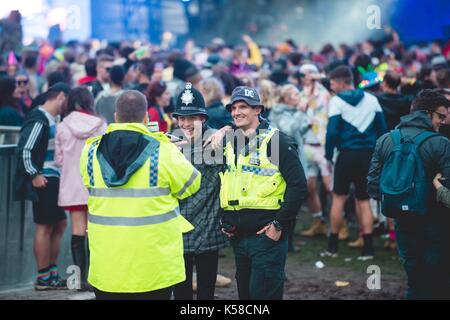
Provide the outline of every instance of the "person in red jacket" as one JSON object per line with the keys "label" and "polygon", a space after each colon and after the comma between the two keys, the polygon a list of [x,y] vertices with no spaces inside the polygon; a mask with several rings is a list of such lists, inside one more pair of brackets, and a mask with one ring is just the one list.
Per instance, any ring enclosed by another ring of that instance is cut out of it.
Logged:
{"label": "person in red jacket", "polygon": [[169,115],[165,113],[164,108],[169,107],[170,103],[171,96],[164,81],[159,81],[150,83],[150,84],[146,93],[147,98],[149,107],[148,106],[149,121],[153,121],[158,122],[159,130],[160,131],[165,133],[171,131],[172,121]]}
{"label": "person in red jacket", "polygon": [[96,59],[88,59],[85,63],[85,68],[86,76],[78,80],[78,85],[85,85],[89,83],[94,82],[97,78],[97,72],[96,67],[97,69],[97,63]]}

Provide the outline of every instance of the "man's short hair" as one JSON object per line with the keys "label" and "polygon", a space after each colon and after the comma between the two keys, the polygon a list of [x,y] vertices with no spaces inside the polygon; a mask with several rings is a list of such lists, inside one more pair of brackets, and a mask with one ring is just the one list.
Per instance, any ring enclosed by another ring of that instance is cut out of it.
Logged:
{"label": "man's short hair", "polygon": [[401,82],[401,78],[400,75],[392,71],[387,71],[383,79],[383,82],[391,89],[396,90],[399,86]]}
{"label": "man's short hair", "polygon": [[46,100],[51,101],[56,99],[62,91],[66,96],[68,96],[71,90],[69,86],[65,83],[61,82],[59,82],[55,84],[48,89],[45,96],[46,98]]}
{"label": "man's short hair", "polygon": [[116,104],[116,108],[117,120],[120,123],[142,123],[146,113],[147,113],[147,100],[145,96],[140,92],[136,90],[127,90],[118,97]]}
{"label": "man's short hair", "polygon": [[351,69],[347,66],[338,66],[338,67],[332,70],[329,75],[330,80],[341,81],[349,85],[353,84],[353,74]]}
{"label": "man's short hair", "polygon": [[30,69],[36,67],[38,59],[38,55],[36,54],[29,54],[31,55],[27,55],[24,60],[24,66],[26,69]]}
{"label": "man's short hair", "polygon": [[120,86],[122,86],[125,76],[125,72],[124,68],[120,65],[114,65],[116,66],[112,66],[109,72],[111,81],[114,84]]}
{"label": "man's short hair", "polygon": [[152,59],[150,58],[142,58],[137,64],[137,69],[140,73],[144,75],[150,79],[152,77],[154,70],[154,64]]}
{"label": "man's short hair", "polygon": [[447,69],[442,69],[436,72],[436,81],[440,89],[441,88],[450,88],[450,68],[445,68]]}
{"label": "man's short hair", "polygon": [[426,89],[419,92],[419,93],[412,103],[412,111],[434,111],[438,108],[442,106],[449,108],[450,106],[450,100],[446,99],[446,97],[437,90]]}
{"label": "man's short hair", "polygon": [[102,62],[114,62],[114,57],[113,57],[109,55],[103,54],[97,57],[97,62],[98,64]]}
{"label": "man's short hair", "polygon": [[85,63],[85,68],[86,74],[87,76],[96,77],[97,75],[97,68],[96,70],[97,64],[97,60],[92,58],[88,59],[87,59]]}

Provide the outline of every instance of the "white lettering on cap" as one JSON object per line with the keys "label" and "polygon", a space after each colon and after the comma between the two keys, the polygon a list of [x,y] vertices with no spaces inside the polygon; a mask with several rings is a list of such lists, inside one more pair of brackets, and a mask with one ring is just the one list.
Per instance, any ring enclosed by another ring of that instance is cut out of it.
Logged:
{"label": "white lettering on cap", "polygon": [[247,97],[255,98],[254,96],[254,92],[253,90],[245,89],[244,90],[244,95]]}

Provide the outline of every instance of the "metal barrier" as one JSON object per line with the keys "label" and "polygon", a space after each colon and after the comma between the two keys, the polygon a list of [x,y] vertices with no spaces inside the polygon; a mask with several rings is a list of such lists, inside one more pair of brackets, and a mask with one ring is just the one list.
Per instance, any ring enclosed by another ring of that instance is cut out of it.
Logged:
{"label": "metal barrier", "polygon": [[[34,227],[32,212],[32,204],[28,201],[17,201],[13,200],[13,184],[16,160],[14,154],[16,145],[0,145],[0,290],[4,290],[28,286],[32,285],[35,280],[37,273],[33,249]],[[64,276],[67,266],[71,264],[70,242],[71,232],[70,221],[61,244],[61,253],[59,261],[59,268],[60,274]]]}
{"label": "metal barrier", "polygon": [[13,126],[0,126],[0,145],[17,144],[20,136],[20,131],[21,127]]}

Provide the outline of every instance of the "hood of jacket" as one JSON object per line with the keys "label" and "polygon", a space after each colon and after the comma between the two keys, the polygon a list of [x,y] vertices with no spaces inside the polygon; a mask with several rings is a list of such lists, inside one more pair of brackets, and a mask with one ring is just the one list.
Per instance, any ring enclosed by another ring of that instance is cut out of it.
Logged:
{"label": "hood of jacket", "polygon": [[121,186],[127,183],[133,174],[144,165],[152,153],[156,150],[159,145],[159,141],[148,135],[148,130],[143,124],[133,123],[115,123],[109,125],[106,133],[102,138],[97,153],[98,160],[102,171],[102,175],[105,182],[108,187],[114,187]]}
{"label": "hood of jacket", "polygon": [[400,118],[400,124],[396,127],[398,128],[402,128],[411,127],[428,130],[433,130],[433,128],[431,120],[427,113],[423,111],[416,111]]}
{"label": "hood of jacket", "polygon": [[381,93],[383,94],[378,95],[378,99],[384,113],[394,115],[401,113],[408,114],[412,101],[410,96],[400,95],[402,94]]}
{"label": "hood of jacket", "polygon": [[216,100],[218,101],[213,101],[211,104],[206,107],[206,109],[223,109],[221,108],[225,109],[225,108],[223,104],[220,100]]}
{"label": "hood of jacket", "polygon": [[63,119],[63,121],[68,128],[74,136],[80,139],[86,139],[94,133],[100,129],[104,122],[101,118],[81,112],[75,111],[69,114],[68,116]]}
{"label": "hood of jacket", "polygon": [[337,96],[339,97],[347,103],[353,106],[357,106],[364,97],[364,91],[360,89],[356,89],[354,90],[348,90],[338,93]]}
{"label": "hood of jacket", "polygon": [[281,104],[283,103],[275,105],[271,110],[271,113],[278,114],[284,113],[287,112],[295,113],[297,110],[295,107],[287,105],[288,104]]}

